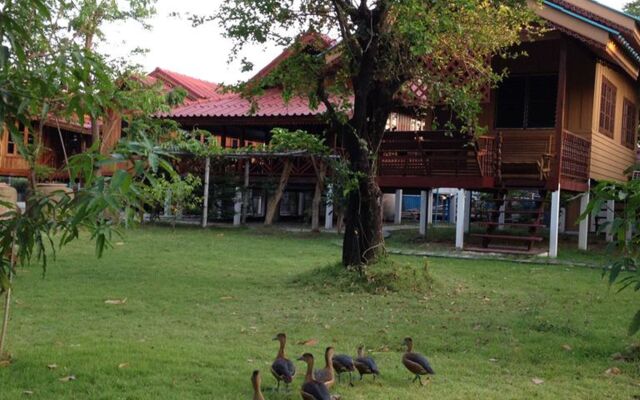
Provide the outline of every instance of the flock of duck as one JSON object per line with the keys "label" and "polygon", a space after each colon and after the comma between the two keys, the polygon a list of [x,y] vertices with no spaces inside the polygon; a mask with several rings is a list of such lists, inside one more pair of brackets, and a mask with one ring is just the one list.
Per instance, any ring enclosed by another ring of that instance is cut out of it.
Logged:
{"label": "flock of duck", "polygon": [[[364,346],[357,347],[357,356],[353,358],[345,354],[335,354],[334,347],[327,347],[325,351],[325,368],[314,370],[314,356],[310,353],[305,353],[296,360],[306,362],[307,368],[303,384],[300,393],[303,400],[334,400],[329,391],[336,384],[336,375],[339,382],[343,373],[349,373],[349,384],[353,387],[353,373],[357,371],[362,381],[365,375],[372,375],[374,380],[380,373],[375,360],[364,353]],[[294,363],[286,357],[285,350],[287,337],[285,333],[280,333],[273,339],[279,341],[279,350],[271,366],[271,371],[277,382],[276,390],[279,390],[282,382],[288,389],[296,374],[296,368]],[[413,382],[417,380],[422,384],[422,376],[436,374],[425,356],[419,353],[413,352],[413,340],[408,336],[403,343],[407,349],[402,358],[403,365],[414,375]],[[265,400],[261,388],[261,379],[260,370],[255,370],[251,379],[254,392],[253,400]]]}

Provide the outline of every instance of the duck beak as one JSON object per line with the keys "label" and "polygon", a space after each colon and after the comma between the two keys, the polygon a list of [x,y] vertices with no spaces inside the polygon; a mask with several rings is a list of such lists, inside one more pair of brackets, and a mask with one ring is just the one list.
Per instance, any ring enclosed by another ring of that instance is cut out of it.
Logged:
{"label": "duck beak", "polygon": [[296,359],[299,361],[304,361],[304,357],[302,356],[301,356]]}
{"label": "duck beak", "polygon": [[278,337],[276,336],[271,339],[274,341],[278,340]]}

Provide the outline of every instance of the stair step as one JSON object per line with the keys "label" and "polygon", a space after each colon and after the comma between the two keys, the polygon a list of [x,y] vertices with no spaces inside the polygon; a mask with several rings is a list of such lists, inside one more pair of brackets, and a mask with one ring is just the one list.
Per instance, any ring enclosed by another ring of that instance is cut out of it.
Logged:
{"label": "stair step", "polygon": [[480,225],[485,226],[499,226],[501,225],[506,226],[517,227],[538,228],[545,228],[546,226],[545,224],[533,223],[508,222],[501,223],[497,222],[487,221],[482,221],[477,223]]}
{"label": "stair step", "polygon": [[544,198],[533,199],[521,198],[508,198],[504,199],[498,198],[494,198],[490,201],[496,202],[500,202],[504,201],[505,203],[508,202],[520,202],[539,203],[547,203],[547,200]]}
{"label": "stair step", "polygon": [[[504,212],[506,214],[539,214],[542,212],[539,210],[525,210],[509,209],[505,209]],[[501,210],[494,210],[491,209],[487,210],[480,210],[480,212],[485,213],[503,213],[503,211]]]}
{"label": "stair step", "polygon": [[544,239],[538,236],[516,236],[512,235],[490,234],[471,234],[472,237],[478,237],[488,239],[493,239],[512,240],[517,241],[534,242],[542,242]]}
{"label": "stair step", "polygon": [[509,247],[505,246],[497,247],[489,247],[485,248],[483,247],[469,246],[465,246],[464,249],[466,251],[478,252],[489,253],[512,254],[523,255],[537,255],[544,252],[540,250],[528,250],[523,248]]}

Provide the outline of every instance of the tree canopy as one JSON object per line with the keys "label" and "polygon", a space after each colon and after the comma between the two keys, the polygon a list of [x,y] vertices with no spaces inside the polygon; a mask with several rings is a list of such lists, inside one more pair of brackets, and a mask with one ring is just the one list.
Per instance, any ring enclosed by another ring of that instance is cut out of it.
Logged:
{"label": "tree canopy", "polygon": [[[509,49],[521,40],[523,31],[534,32],[533,13],[524,1],[516,0],[274,0],[231,0],[224,3],[214,16],[194,17],[196,24],[215,19],[235,44],[232,57],[240,57],[244,45],[270,42],[291,47],[290,55],[268,74],[238,87],[251,95],[259,94],[262,88],[275,85],[282,87],[285,99],[295,95],[306,97],[312,106],[325,105],[329,130],[340,137],[349,157],[352,171],[358,174],[360,183],[350,196],[343,256],[343,262],[348,265],[367,263],[376,259],[383,247],[380,211],[380,192],[375,181],[376,171],[375,159],[390,113],[397,109],[409,110],[418,117],[437,106],[444,106],[452,110],[458,123],[457,130],[477,131],[482,91],[499,81],[504,72],[492,70],[491,59],[496,56],[511,56]],[[248,69],[252,67],[250,60],[244,60]],[[318,40],[305,40],[310,34]]]}

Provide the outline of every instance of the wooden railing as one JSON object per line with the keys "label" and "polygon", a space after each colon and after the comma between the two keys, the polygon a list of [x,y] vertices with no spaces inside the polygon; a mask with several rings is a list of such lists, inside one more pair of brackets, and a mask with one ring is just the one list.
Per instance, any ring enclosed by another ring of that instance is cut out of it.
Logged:
{"label": "wooden railing", "polygon": [[480,136],[477,140],[479,150],[478,151],[478,160],[481,170],[482,176],[494,177],[497,176],[497,142],[495,137],[491,136]]}
{"label": "wooden railing", "polygon": [[591,141],[588,139],[564,129],[562,139],[562,150],[561,173],[562,177],[583,181],[589,180],[591,146]]}
{"label": "wooden railing", "polygon": [[488,174],[491,169],[493,150],[488,150],[482,153],[482,162],[479,158],[479,149],[477,144],[471,137],[464,135],[457,135],[451,136],[442,131],[396,132],[386,132],[378,156],[378,170],[380,176],[482,176],[485,165]]}

